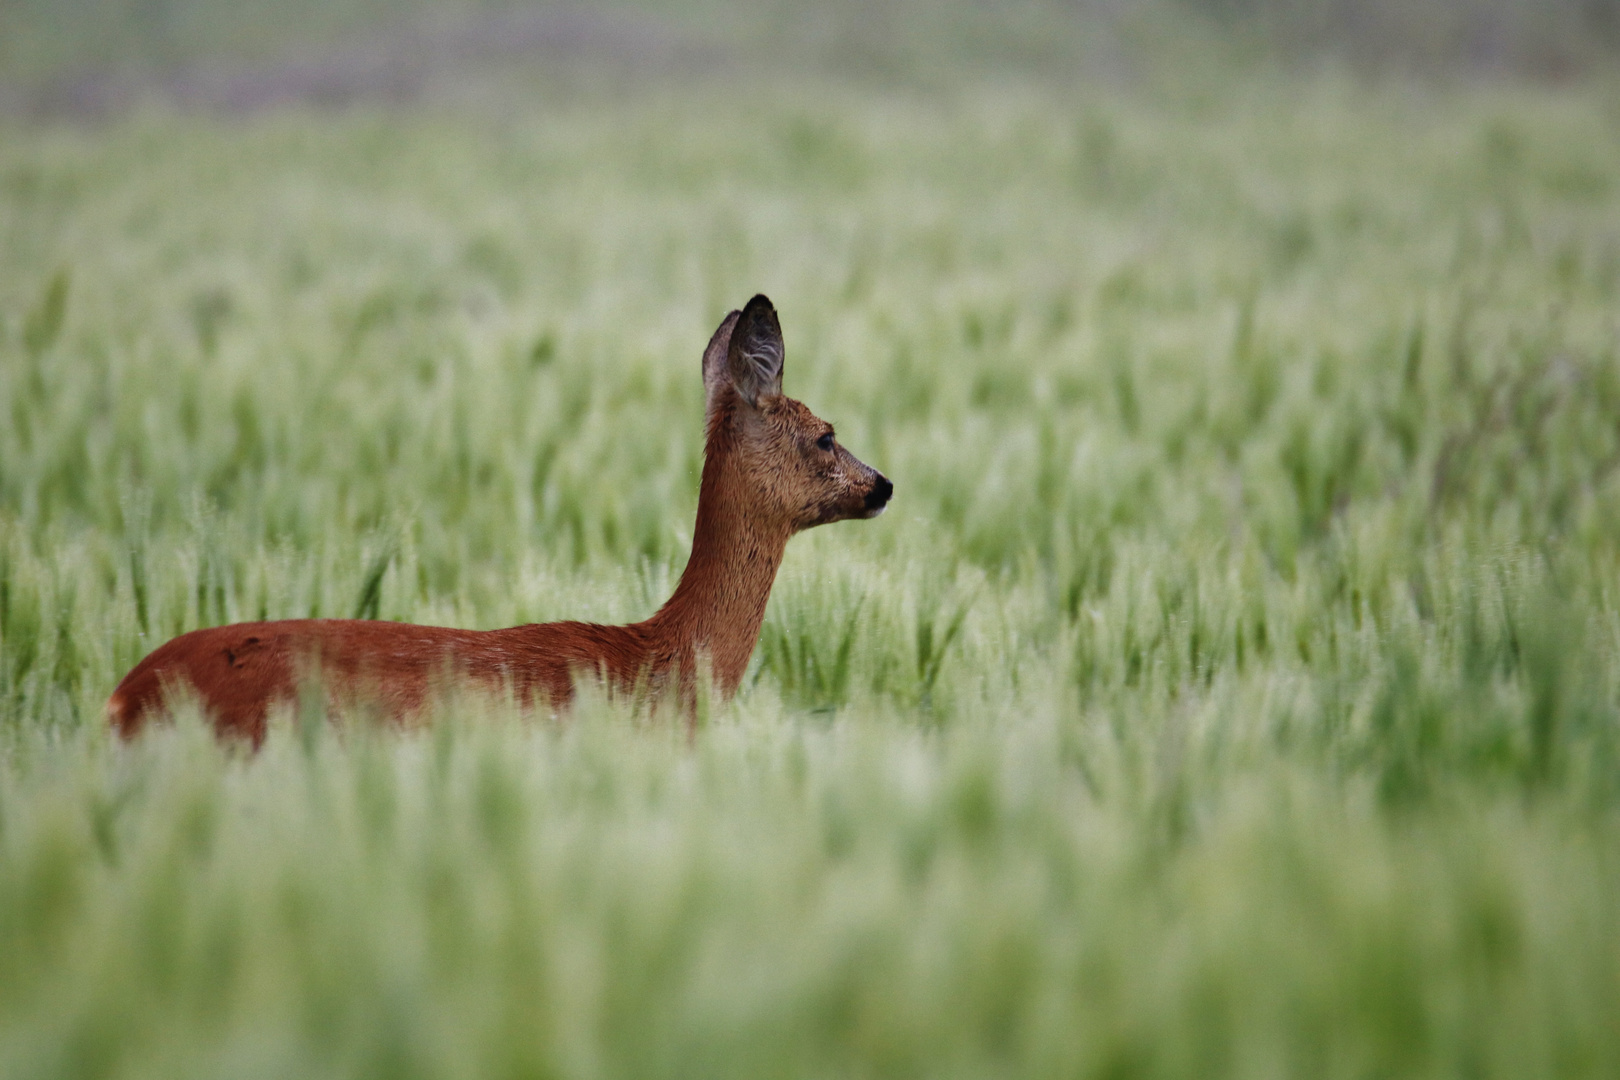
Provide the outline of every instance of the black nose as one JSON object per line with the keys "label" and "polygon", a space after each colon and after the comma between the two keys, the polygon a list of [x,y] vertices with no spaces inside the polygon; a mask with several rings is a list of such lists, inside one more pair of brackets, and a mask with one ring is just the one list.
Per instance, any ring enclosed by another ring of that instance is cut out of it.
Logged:
{"label": "black nose", "polygon": [[893,493],[893,485],[887,478],[880,475],[872,489],[865,498],[865,508],[869,510],[877,509],[886,505]]}

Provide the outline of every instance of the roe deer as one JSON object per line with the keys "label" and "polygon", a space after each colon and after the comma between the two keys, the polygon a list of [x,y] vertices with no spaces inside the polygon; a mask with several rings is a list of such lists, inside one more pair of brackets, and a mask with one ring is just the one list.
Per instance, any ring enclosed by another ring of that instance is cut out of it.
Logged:
{"label": "roe deer", "polygon": [[174,686],[190,684],[220,734],[262,742],[270,705],[295,699],[300,678],[315,673],[333,701],[373,705],[396,720],[418,713],[445,676],[493,687],[511,686],[523,701],[569,702],[575,677],[596,675],[618,689],[677,684],[688,703],[701,656],[706,657],[717,689],[728,697],[736,691],[758,638],[770,590],[790,535],[818,524],[880,515],[893,493],[891,482],[836,443],[832,427],[781,391],[784,350],[778,318],[769,300],[761,294],[723,320],[704,353],[706,444],[692,551],[676,590],[659,611],[643,622],[620,626],[561,622],[476,631],[367,620],[309,619],[238,624],[189,632],[156,649],[129,672],[107,702],[110,723],[126,738],[137,733]]}

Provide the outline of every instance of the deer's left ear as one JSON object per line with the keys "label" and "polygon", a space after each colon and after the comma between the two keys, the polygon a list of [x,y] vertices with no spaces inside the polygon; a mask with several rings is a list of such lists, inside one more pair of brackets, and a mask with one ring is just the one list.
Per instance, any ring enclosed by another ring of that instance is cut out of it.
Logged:
{"label": "deer's left ear", "polygon": [[730,335],[727,351],[727,365],[729,380],[740,396],[751,405],[757,405],[763,399],[780,395],[784,356],[784,345],[777,315],[770,301],[763,295],[756,295],[748,303],[738,317]]}
{"label": "deer's left ear", "polygon": [[730,383],[728,359],[732,335],[741,313],[734,310],[727,315],[716,330],[704,352],[702,366],[705,397],[705,415],[712,414],[721,389]]}

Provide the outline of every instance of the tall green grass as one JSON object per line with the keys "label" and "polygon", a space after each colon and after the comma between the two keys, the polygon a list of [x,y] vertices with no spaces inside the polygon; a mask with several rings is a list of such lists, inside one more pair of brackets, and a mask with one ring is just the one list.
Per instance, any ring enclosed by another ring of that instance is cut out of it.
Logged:
{"label": "tall green grass", "polygon": [[[795,78],[762,86],[703,80],[624,95],[223,121],[153,111],[99,127],[9,127],[0,142],[0,1065],[5,1076],[1600,1076],[1620,1063],[1620,717],[1620,380],[1615,357],[1620,163],[1604,88],[1450,90],[1252,77],[1150,91],[1079,91],[1006,79],[918,92]],[[176,632],[235,619],[358,615],[483,627],[559,618],[639,619],[667,596],[689,546],[701,452],[699,350],[723,312],[763,289],[782,309],[788,387],[897,484],[885,518],[816,530],[791,544],[745,690],[697,731],[596,694],[559,720],[469,701],[411,733],[291,717],[255,758],[214,745],[194,715],[123,747],[104,732],[100,704],[127,666]]]}

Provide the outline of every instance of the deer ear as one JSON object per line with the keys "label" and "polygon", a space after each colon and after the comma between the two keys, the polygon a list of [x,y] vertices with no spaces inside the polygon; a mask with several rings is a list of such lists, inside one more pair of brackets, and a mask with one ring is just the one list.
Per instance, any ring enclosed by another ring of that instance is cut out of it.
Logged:
{"label": "deer ear", "polygon": [[705,396],[705,413],[711,413],[717,400],[720,390],[730,382],[728,359],[731,338],[741,313],[734,310],[725,317],[717,328],[704,352],[702,367]]}
{"label": "deer ear", "polygon": [[757,405],[761,399],[780,395],[784,356],[784,347],[780,326],[774,307],[764,295],[756,295],[748,303],[738,317],[730,335],[727,351],[727,367],[730,382],[739,395],[751,405]]}

